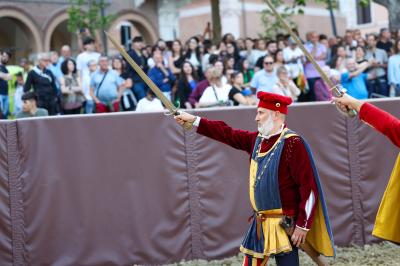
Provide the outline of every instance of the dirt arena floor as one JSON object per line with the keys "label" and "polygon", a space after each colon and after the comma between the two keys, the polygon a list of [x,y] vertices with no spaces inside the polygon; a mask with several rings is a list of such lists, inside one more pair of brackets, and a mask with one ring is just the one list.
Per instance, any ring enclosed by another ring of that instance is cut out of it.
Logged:
{"label": "dirt arena floor", "polygon": [[[330,265],[345,266],[400,266],[400,245],[396,245],[389,242],[383,242],[379,244],[369,245],[362,247],[337,248],[337,255],[336,259],[328,259]],[[216,261],[202,261],[200,260],[196,261],[182,262],[170,265],[171,266],[242,266],[243,255],[238,255],[238,256]],[[303,252],[300,252],[300,265],[308,266],[315,265]],[[273,259],[269,261],[268,265],[276,265]]]}

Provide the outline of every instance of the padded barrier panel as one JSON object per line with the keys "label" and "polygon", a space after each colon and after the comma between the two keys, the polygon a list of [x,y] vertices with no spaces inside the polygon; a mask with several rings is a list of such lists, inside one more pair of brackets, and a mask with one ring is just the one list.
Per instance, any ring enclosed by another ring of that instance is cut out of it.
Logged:
{"label": "padded barrier panel", "polygon": [[[0,122],[0,265],[106,265],[163,264],[192,259],[214,259],[235,255],[247,228],[247,219],[251,212],[248,194],[248,174],[249,158],[247,154],[201,136],[192,131],[186,132],[171,119],[159,113],[115,113],[117,114],[55,117]],[[303,135],[311,146],[322,181],[336,244],[340,246],[378,242],[371,234],[375,216],[397,154],[399,150],[383,136],[358,120],[343,117],[328,102],[291,105],[287,122],[288,127]],[[223,120],[235,128],[255,130],[255,108],[227,108],[221,109],[195,110],[196,114],[212,119]],[[399,117],[399,99],[374,100],[373,103]]]}

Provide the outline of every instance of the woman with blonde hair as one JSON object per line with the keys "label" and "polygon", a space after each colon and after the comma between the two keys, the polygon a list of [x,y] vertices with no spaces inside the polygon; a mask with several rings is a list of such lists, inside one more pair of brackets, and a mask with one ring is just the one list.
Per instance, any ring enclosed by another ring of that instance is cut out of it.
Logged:
{"label": "woman with blonde hair", "polygon": [[222,76],[222,72],[220,69],[213,67],[210,71],[210,75],[209,79],[210,83],[210,86],[206,88],[199,100],[199,104],[198,107],[206,107],[221,106],[225,106],[229,105],[229,101],[228,96],[232,85],[227,84],[223,84],[221,80]]}

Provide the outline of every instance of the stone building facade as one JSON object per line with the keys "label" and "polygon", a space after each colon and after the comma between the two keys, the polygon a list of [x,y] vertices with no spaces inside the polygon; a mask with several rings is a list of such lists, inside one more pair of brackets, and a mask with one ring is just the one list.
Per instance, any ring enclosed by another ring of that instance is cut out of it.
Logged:
{"label": "stone building facade", "polygon": [[[12,47],[15,53],[14,62],[19,58],[24,57],[34,58],[35,54],[42,51],[58,50],[64,44],[70,44],[76,54],[78,50],[76,38],[76,34],[72,34],[67,31],[67,24],[68,16],[67,11],[69,0],[0,0],[0,49]],[[109,4],[105,10],[105,14],[113,14],[117,17],[107,30],[118,39],[120,38],[120,29],[122,25],[129,25],[133,36],[141,34],[147,43],[152,44],[159,38],[170,40],[178,38],[184,41],[192,36],[203,32],[207,22],[211,21],[211,13],[210,0],[108,0]],[[258,37],[263,30],[260,11],[267,7],[262,0],[220,0],[220,9],[222,28],[223,33],[231,32],[237,37]],[[385,8],[373,3],[367,13],[371,17],[359,19],[358,14],[364,14],[365,10],[361,13],[357,4],[360,0],[339,0],[339,6],[335,13],[339,36],[343,34],[346,28],[360,28],[365,33],[378,30],[388,25],[388,13]],[[294,20],[298,25],[301,35],[310,30],[315,30],[332,35],[329,13],[325,6],[309,1],[304,15],[295,15]],[[114,52],[110,43],[108,44],[109,52]],[[289,4],[292,0],[286,0]]]}
{"label": "stone building facade", "polygon": [[[67,31],[67,24],[68,16],[67,11],[69,0],[50,0],[46,1],[32,0],[21,0],[3,1],[0,1],[0,36],[0,49],[11,46],[15,54],[14,59],[24,57],[34,56],[36,53],[44,51],[57,50],[64,44],[72,45],[73,51],[77,52],[77,34],[72,34]],[[142,34],[147,43],[154,43],[159,37],[158,27],[157,1],[140,1],[112,0],[110,4],[106,9],[106,14],[115,14],[117,18],[113,22],[107,30],[120,39],[119,29],[121,25],[128,24],[132,26],[132,34]]]}

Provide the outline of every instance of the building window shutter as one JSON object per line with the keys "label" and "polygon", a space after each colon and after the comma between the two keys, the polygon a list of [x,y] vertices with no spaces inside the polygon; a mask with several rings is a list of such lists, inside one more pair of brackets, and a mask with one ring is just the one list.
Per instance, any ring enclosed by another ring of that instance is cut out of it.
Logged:
{"label": "building window shutter", "polygon": [[372,22],[371,15],[371,6],[370,2],[369,4],[365,6],[361,5],[361,0],[356,0],[357,12],[357,24],[365,24],[370,23]]}

